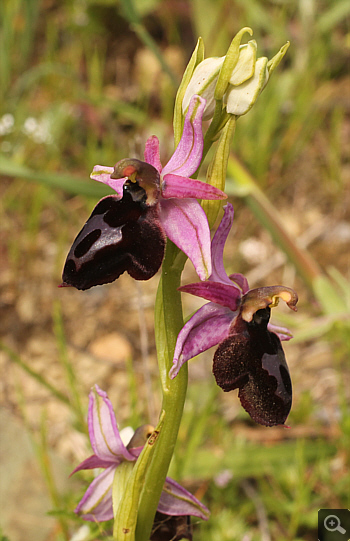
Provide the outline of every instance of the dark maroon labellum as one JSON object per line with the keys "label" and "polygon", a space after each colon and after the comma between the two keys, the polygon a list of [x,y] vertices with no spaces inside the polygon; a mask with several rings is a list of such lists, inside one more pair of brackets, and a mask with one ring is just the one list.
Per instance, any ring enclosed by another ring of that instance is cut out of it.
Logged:
{"label": "dark maroon labellum", "polygon": [[279,337],[267,329],[270,316],[270,308],[257,310],[249,324],[238,315],[231,329],[228,338],[221,342],[214,356],[213,371],[217,384],[226,392],[239,388],[239,397],[242,405],[252,418],[256,422],[266,426],[283,425],[290,411],[292,402],[292,386],[288,368],[285,357]]}
{"label": "dark maroon labellum", "polygon": [[157,511],[155,517],[152,531],[150,539],[152,541],[178,541],[185,539],[192,541],[192,530],[190,516],[170,516]]}
{"label": "dark maroon labellum", "polygon": [[164,256],[165,244],[165,234],[159,220],[158,211],[158,205],[150,206],[145,205],[146,197],[145,191],[136,183],[125,183],[122,200],[113,195],[105,197],[97,204],[88,220],[74,241],[66,260],[63,272],[63,286],[72,286],[83,291],[94,286],[112,282],[126,271],[134,278],[138,280],[148,280],[157,272],[161,265]]}

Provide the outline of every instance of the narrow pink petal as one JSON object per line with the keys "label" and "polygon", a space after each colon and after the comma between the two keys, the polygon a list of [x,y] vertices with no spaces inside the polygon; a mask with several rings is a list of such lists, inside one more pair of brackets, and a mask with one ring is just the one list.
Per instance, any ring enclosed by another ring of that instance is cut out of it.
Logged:
{"label": "narrow pink petal", "polygon": [[89,521],[98,522],[109,520],[113,518],[112,493],[112,486],[115,470],[115,466],[111,466],[96,477],[93,482],[89,485],[88,489],[76,508],[75,513],[79,515],[84,519]]}
{"label": "narrow pink petal", "polygon": [[171,478],[167,477],[166,480],[163,491],[160,498],[157,510],[162,513],[172,516],[178,516],[189,515],[198,517],[204,520],[208,519],[210,515],[210,511],[196,498],[189,492]]}
{"label": "narrow pink petal", "polygon": [[144,157],[145,161],[157,169],[160,174],[162,171],[162,165],[160,161],[159,142],[158,138],[155,136],[151,136],[146,142],[145,146]]}
{"label": "narrow pink petal", "polygon": [[122,199],[123,195],[123,186],[127,178],[112,179],[110,175],[114,172],[114,167],[110,167],[97,165],[93,167],[93,171],[90,176],[91,179],[98,181],[107,185],[117,192],[117,193]]}
{"label": "narrow pink petal", "polygon": [[243,294],[247,293],[249,290],[249,285],[246,277],[243,275],[239,273],[236,273],[229,275],[229,279],[236,283],[241,289]]}
{"label": "narrow pink petal", "polygon": [[128,449],[130,453],[134,456],[135,459],[137,459],[139,455],[140,455],[142,451],[144,446],[139,446],[141,447],[133,447],[129,449]]}
{"label": "narrow pink petal", "polygon": [[180,291],[192,294],[228,308],[232,311],[236,310],[240,304],[241,294],[239,289],[232,285],[225,284],[218,282],[207,281],[203,282],[188,284],[179,288]]}
{"label": "narrow pink petal", "polygon": [[213,281],[233,285],[226,273],[223,262],[223,253],[225,244],[233,222],[234,211],[231,203],[227,203],[224,208],[224,215],[212,240],[211,246],[213,270],[209,280]]}
{"label": "narrow pink petal", "polygon": [[122,458],[133,461],[136,458],[127,450],[120,437],[112,405],[108,398],[107,393],[103,391],[96,384],[94,389],[91,390],[89,397],[88,425],[91,444],[94,452],[100,459],[119,463]]}
{"label": "narrow pink petal", "polygon": [[166,234],[189,258],[192,262],[200,279],[205,280],[211,273],[210,234],[209,226],[205,212],[197,201],[193,199],[161,199],[160,204],[160,218]]}
{"label": "narrow pink petal", "polygon": [[113,465],[115,468],[118,463],[114,461],[113,462],[104,460],[102,460],[98,457],[96,455],[92,455],[79,464],[72,472],[70,475],[72,475],[78,471],[89,469],[102,468],[107,468],[112,465]]}
{"label": "narrow pink petal", "polygon": [[188,111],[185,118],[183,133],[180,141],[173,155],[163,170],[163,175],[170,173],[174,173],[183,176],[190,177],[197,169],[201,161],[203,149],[202,119],[205,107],[206,100],[194,94],[191,100]]}
{"label": "narrow pink petal", "polygon": [[279,337],[281,341],[287,341],[294,337],[293,336],[293,335],[287,328],[279,326],[269,323],[268,326],[269,331],[273,332],[274,333]]}
{"label": "narrow pink petal", "polygon": [[210,302],[201,307],[189,320],[183,327],[178,336],[175,349],[173,361],[173,366],[170,371],[170,377],[173,379],[178,373],[181,367],[185,362],[213,346],[218,344],[227,337],[231,323],[236,314],[227,308],[222,307]]}
{"label": "narrow pink petal", "polygon": [[163,198],[193,198],[209,200],[220,199],[226,199],[227,195],[217,188],[200,180],[196,180],[169,173],[164,176],[161,188]]}
{"label": "narrow pink petal", "polygon": [[[102,176],[109,176],[113,173],[114,169],[114,167],[105,166],[99,165],[97,165],[93,167],[93,170],[90,176],[92,178],[92,175],[97,176],[95,177]],[[95,180],[97,180],[97,178],[93,178]]]}

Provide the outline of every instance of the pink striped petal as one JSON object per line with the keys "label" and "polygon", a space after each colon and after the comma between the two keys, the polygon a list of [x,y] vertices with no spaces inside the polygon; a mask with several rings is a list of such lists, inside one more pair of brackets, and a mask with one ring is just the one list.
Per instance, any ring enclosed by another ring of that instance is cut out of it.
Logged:
{"label": "pink striped petal", "polygon": [[221,283],[219,282],[208,281],[191,284],[188,284],[179,288],[180,291],[188,293],[200,297],[228,308],[233,311],[237,310],[237,309],[240,304],[241,295],[239,289],[231,285]]}
{"label": "pink striped petal", "polygon": [[159,141],[156,136],[151,136],[146,142],[145,146],[144,157],[145,161],[157,169],[160,174],[162,171],[162,165],[160,161]]}
{"label": "pink striped petal", "polygon": [[128,451],[134,456],[135,460],[136,460],[141,453],[143,449],[144,446],[139,446],[141,447],[136,447],[128,448]]}
{"label": "pink striped petal", "polygon": [[227,203],[224,208],[224,215],[212,240],[211,246],[213,270],[209,280],[219,282],[235,287],[227,275],[223,263],[223,254],[225,243],[226,241],[233,222],[234,212],[233,207],[231,203]]}
{"label": "pink striped petal", "polygon": [[81,516],[85,520],[96,522],[100,522],[109,520],[113,518],[112,493],[112,486],[115,470],[115,466],[111,466],[96,477],[93,482],[89,485],[88,489],[76,508],[75,513]]}
{"label": "pink striped petal", "polygon": [[243,294],[247,293],[249,291],[249,287],[247,279],[245,276],[239,273],[236,273],[229,275],[229,279],[236,283],[241,289]]}
{"label": "pink striped petal", "polygon": [[169,173],[164,176],[161,189],[163,198],[193,198],[209,200],[226,199],[227,195],[217,188],[200,180],[196,180]]}
{"label": "pink striped petal", "polygon": [[93,167],[93,171],[90,176],[91,179],[98,181],[107,185],[113,189],[122,199],[123,195],[123,186],[127,178],[113,179],[112,180],[111,175],[114,171],[114,167],[110,167],[97,165]]}
{"label": "pink striped petal", "polygon": [[98,180],[102,182],[104,182],[104,180],[99,180],[101,179],[105,179],[111,175],[114,171],[114,167],[105,166],[99,165],[95,165],[92,172],[89,178],[93,178],[93,180]]}
{"label": "pink striped petal", "polygon": [[202,503],[189,492],[171,478],[167,477],[166,480],[163,491],[160,498],[157,510],[162,513],[172,516],[180,516],[189,515],[198,517],[204,520],[209,519],[210,511]]}
{"label": "pink striped petal", "polygon": [[120,437],[112,405],[108,398],[107,393],[103,391],[96,384],[94,389],[90,392],[89,399],[88,422],[89,434],[93,452],[102,460],[119,463],[122,458],[132,461],[135,460],[134,456],[127,450]]}
{"label": "pink striped petal", "polygon": [[228,336],[230,325],[236,314],[227,308],[222,307],[210,302],[201,307],[189,320],[184,326],[180,332],[177,339],[174,355],[173,364],[169,374],[172,380],[177,375],[181,367],[185,362],[213,346],[217,345]]}
{"label": "pink striped petal", "polygon": [[191,100],[188,111],[185,118],[183,133],[180,141],[173,155],[162,171],[163,175],[170,173],[174,173],[178,175],[190,177],[197,169],[201,161],[203,150],[202,119],[206,103],[206,100],[194,94]]}
{"label": "pink striped petal", "polygon": [[293,339],[293,335],[287,328],[280,326],[274,325],[269,323],[267,327],[269,331],[274,333],[279,337],[281,341],[289,341],[292,337]]}
{"label": "pink striped petal", "polygon": [[206,214],[198,202],[193,199],[162,199],[160,202],[160,218],[166,234],[189,258],[192,262],[200,279],[203,280],[207,279],[211,272],[210,236],[210,232]]}

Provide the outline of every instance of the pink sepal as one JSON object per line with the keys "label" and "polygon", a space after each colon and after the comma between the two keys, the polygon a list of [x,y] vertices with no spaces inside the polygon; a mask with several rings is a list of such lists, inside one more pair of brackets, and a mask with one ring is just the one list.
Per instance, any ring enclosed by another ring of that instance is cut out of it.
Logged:
{"label": "pink sepal", "polygon": [[96,384],[94,389],[90,392],[89,398],[88,425],[90,439],[93,451],[102,460],[119,463],[121,457],[127,460],[134,460],[134,456],[129,452],[121,440],[112,405],[108,398],[107,393],[103,391]]}
{"label": "pink sepal", "polygon": [[75,510],[75,513],[80,515],[84,519],[89,521],[98,522],[109,520],[113,518],[112,495],[112,486],[115,470],[115,465],[113,465],[97,476],[89,486],[82,499],[79,503]]}
{"label": "pink sepal", "polygon": [[189,258],[192,262],[200,279],[205,280],[211,273],[210,234],[209,226],[205,212],[197,201],[193,199],[174,199],[164,200],[160,200],[160,217],[166,234]]}
{"label": "pink sepal", "polygon": [[234,273],[230,275],[229,274],[229,279],[235,282],[241,289],[243,294],[247,293],[249,290],[249,285],[246,277],[243,275],[239,273]]}
{"label": "pink sepal", "polygon": [[119,464],[115,460],[112,464],[110,460],[101,460],[98,456],[94,455],[92,455],[79,464],[72,472],[70,476],[77,472],[78,471],[89,469],[102,468],[107,468],[113,464],[116,466]]}
{"label": "pink sepal", "polygon": [[162,513],[172,516],[182,516],[187,515],[199,517],[204,520],[208,520],[211,512],[196,498],[193,495],[171,478],[167,477],[159,502],[157,510]]}
{"label": "pink sepal", "polygon": [[173,364],[169,374],[172,380],[177,375],[181,367],[185,362],[213,346],[217,345],[228,336],[230,325],[236,314],[227,308],[222,307],[210,302],[199,309],[189,320],[184,326],[180,332],[177,339],[174,355]]}
{"label": "pink sepal", "polygon": [[93,171],[90,176],[91,179],[105,184],[112,188],[122,199],[123,195],[123,186],[127,178],[113,179],[111,177],[112,172],[113,174],[114,168],[110,167],[97,165],[93,167]]}
{"label": "pink sepal", "polygon": [[145,145],[144,158],[146,162],[156,168],[160,174],[162,171],[162,165],[160,161],[159,140],[154,134],[153,136],[149,137]]}

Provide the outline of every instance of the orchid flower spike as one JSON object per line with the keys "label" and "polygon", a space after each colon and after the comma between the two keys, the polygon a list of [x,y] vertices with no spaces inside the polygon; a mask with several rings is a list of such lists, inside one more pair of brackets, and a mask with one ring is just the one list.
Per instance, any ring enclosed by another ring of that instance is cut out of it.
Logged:
{"label": "orchid flower spike", "polygon": [[292,387],[288,368],[280,340],[287,340],[292,337],[287,329],[275,327],[269,323],[271,308],[277,305],[280,298],[285,301],[292,310],[296,310],[297,295],[292,289],[278,285],[250,290],[246,278],[240,274],[227,275],[223,263],[223,249],[233,222],[233,207],[228,203],[224,208],[224,215],[212,241],[212,264],[213,272],[208,281],[182,286],[180,290],[206,299],[210,301],[198,310],[183,327],[178,336],[170,376],[174,379],[185,362],[213,346],[218,345],[214,358],[213,371],[217,383],[225,392],[238,388],[241,404],[255,421],[266,426],[284,424],[291,408],[292,396]]}
{"label": "orchid flower spike", "polygon": [[[106,393],[96,385],[89,394],[88,425],[90,440],[94,454],[77,466],[72,473],[82,470],[100,468],[105,469],[92,482],[75,510],[84,520],[101,522],[113,519],[112,486],[117,468],[122,464],[128,463],[132,466],[136,461],[153,429],[152,425],[145,425],[137,429],[127,446],[125,446],[121,438],[111,403]],[[207,521],[209,515],[209,510],[191,494],[172,479],[167,477],[161,497],[157,508],[160,513],[171,516],[185,516],[192,515]]]}
{"label": "orchid flower spike", "polygon": [[63,286],[73,286],[79,289],[87,289],[93,286],[114,281],[125,271],[137,280],[147,280],[156,273],[163,260],[166,236],[176,244],[191,260],[201,281],[211,275],[210,232],[206,215],[197,199],[223,199],[227,197],[222,191],[202,181],[189,178],[200,165],[203,149],[202,118],[206,100],[194,95],[185,119],[182,137],[173,155],[163,169],[160,160],[158,138],[152,135],[145,144],[145,162],[135,159],[123,159],[113,167],[96,165],[90,178],[108,184],[118,195],[107,196],[98,203],[87,222],[75,240],[68,255],[63,274]]}

